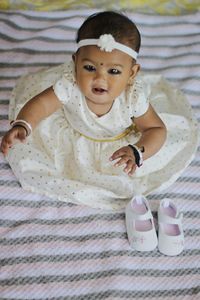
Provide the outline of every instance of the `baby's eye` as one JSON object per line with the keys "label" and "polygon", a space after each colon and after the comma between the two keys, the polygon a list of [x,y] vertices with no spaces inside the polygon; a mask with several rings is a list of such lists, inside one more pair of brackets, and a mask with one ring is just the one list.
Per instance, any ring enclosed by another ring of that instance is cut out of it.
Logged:
{"label": "baby's eye", "polygon": [[84,65],[84,69],[90,72],[92,72],[96,70],[94,66],[90,65]]}
{"label": "baby's eye", "polygon": [[108,72],[110,74],[117,75],[121,74],[121,71],[117,70],[119,69],[112,68],[114,69],[109,69]]}

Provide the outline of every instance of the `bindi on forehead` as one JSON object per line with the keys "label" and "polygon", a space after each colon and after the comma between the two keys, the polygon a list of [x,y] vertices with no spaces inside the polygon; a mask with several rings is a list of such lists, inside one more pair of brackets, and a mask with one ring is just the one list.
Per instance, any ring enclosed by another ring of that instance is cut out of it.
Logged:
{"label": "bindi on forehead", "polygon": [[101,62],[100,65],[103,66],[105,64]]}

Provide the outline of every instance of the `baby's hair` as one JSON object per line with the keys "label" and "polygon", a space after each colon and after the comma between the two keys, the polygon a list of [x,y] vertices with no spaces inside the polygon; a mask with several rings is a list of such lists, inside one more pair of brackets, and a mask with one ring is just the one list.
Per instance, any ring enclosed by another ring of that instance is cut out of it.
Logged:
{"label": "baby's hair", "polygon": [[77,44],[80,40],[87,39],[97,39],[103,34],[110,34],[114,37],[117,42],[122,43],[131,48],[137,52],[139,52],[140,47],[141,39],[139,31],[134,23],[126,16],[118,12],[110,11],[103,11],[105,12],[96,13],[88,17],[81,26],[78,31],[76,40]]}

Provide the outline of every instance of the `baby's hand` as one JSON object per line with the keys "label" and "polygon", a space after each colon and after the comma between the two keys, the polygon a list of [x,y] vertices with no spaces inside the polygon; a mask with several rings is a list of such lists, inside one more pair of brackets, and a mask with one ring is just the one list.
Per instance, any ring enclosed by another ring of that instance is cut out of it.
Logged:
{"label": "baby's hand", "polygon": [[18,140],[21,142],[25,142],[27,133],[25,129],[21,126],[16,126],[11,129],[6,133],[1,142],[1,150],[5,156],[6,155],[7,155],[9,148],[11,148],[15,141]]}
{"label": "baby's hand", "polygon": [[124,164],[126,165],[124,169],[123,169],[128,175],[132,175],[134,172],[136,168],[135,159],[132,149],[128,146],[126,146],[121,148],[115,152],[114,152],[110,158],[111,161],[118,159],[120,159],[113,165],[116,166],[120,166]]}

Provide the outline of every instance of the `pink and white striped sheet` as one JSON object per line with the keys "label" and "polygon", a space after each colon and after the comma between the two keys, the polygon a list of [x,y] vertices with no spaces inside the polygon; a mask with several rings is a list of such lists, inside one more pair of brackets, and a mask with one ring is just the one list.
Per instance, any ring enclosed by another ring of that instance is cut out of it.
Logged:
{"label": "pink and white striped sheet", "polygon": [[[179,179],[170,187],[162,193],[155,193],[147,196],[155,217],[160,200],[167,196],[173,199],[184,214],[184,228],[186,240],[185,251],[176,257],[166,257],[157,251],[142,253],[130,249],[127,239],[124,213],[113,213],[65,203],[39,195],[26,192],[22,189],[2,154],[0,154],[0,300],[7,300],[88,300],[99,299],[192,300],[200,300],[200,161],[200,146],[194,159]],[[36,71],[42,68],[60,64],[70,57],[75,48],[74,40],[77,28],[88,15],[95,10],[70,10],[65,12],[46,12],[14,11],[0,12],[0,135],[2,136],[9,127],[8,116],[9,97],[18,77],[27,73]],[[200,115],[200,13],[180,16],[164,16],[128,13],[137,24],[142,34],[142,47],[139,59],[143,71],[153,73],[161,73],[173,83],[185,92],[199,121]]]}

